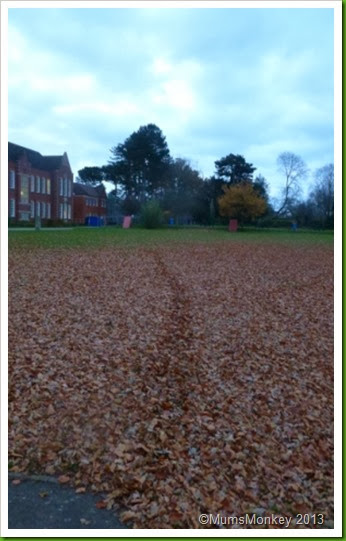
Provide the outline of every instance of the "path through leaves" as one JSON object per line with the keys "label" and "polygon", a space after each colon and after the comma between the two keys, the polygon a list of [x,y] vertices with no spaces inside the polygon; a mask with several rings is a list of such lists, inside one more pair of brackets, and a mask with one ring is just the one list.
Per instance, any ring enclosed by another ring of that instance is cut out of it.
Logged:
{"label": "path through leaves", "polygon": [[105,492],[108,509],[119,503],[126,510],[121,518],[138,528],[202,528],[197,519],[200,513],[239,515],[255,511],[293,516],[297,513],[323,513],[328,521],[333,521],[333,250],[324,246],[228,245],[161,246],[80,251],[14,250],[9,255],[9,456],[13,471],[55,474],[81,492],[86,489]]}

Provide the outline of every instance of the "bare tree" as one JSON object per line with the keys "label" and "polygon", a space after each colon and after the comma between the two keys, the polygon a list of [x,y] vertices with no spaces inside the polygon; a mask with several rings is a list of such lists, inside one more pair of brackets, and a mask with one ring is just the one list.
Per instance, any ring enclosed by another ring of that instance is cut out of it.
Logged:
{"label": "bare tree", "polygon": [[316,213],[323,223],[324,227],[328,227],[332,226],[334,217],[334,164],[329,164],[320,168],[315,171],[315,184],[313,189],[310,194],[310,198],[316,207]]}
{"label": "bare tree", "polygon": [[277,159],[278,170],[284,175],[285,183],[283,190],[283,197],[282,202],[277,214],[282,214],[290,205],[292,201],[297,195],[299,193],[300,185],[300,181],[304,179],[307,176],[308,170],[305,163],[300,156],[290,152],[284,152],[279,155]]}

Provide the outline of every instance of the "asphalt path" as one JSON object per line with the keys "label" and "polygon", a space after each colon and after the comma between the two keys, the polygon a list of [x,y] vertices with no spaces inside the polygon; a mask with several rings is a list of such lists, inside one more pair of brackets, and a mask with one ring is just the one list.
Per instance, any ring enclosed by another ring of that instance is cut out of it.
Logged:
{"label": "asphalt path", "polygon": [[9,478],[8,493],[8,529],[123,529],[127,527],[120,522],[113,510],[100,509],[95,506],[101,500],[103,496],[87,493],[77,495],[73,488],[58,483],[55,479],[43,478],[39,479],[31,477],[32,478]]}

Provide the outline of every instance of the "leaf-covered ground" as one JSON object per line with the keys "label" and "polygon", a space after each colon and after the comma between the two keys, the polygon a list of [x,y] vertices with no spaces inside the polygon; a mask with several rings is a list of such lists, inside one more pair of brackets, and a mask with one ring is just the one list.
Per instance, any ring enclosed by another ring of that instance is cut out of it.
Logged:
{"label": "leaf-covered ground", "polygon": [[9,454],[11,470],[60,475],[61,481],[73,484],[79,492],[90,489],[107,493],[104,506],[122,505],[122,519],[137,528],[202,528],[197,519],[200,513],[239,515],[256,511],[291,516],[297,513],[323,513],[328,522],[333,521],[333,247],[257,244],[223,243],[65,251],[12,249],[9,256]]}

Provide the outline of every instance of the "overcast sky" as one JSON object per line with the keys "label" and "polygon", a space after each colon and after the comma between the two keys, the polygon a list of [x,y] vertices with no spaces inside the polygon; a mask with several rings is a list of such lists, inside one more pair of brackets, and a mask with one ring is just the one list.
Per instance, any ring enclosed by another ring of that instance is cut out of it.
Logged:
{"label": "overcast sky", "polygon": [[215,173],[214,161],[231,153],[243,155],[269,182],[271,195],[276,196],[282,181],[276,167],[276,159],[281,152],[290,151],[300,155],[312,171],[333,161],[333,8],[327,8],[216,8],[126,9],[112,8],[61,8],[10,8],[8,33],[9,87],[9,140],[47,155],[67,152],[74,175],[85,166],[106,164],[110,157],[110,148],[122,142],[142,125],[156,123],[165,135],[172,156],[187,158],[205,177]]}

